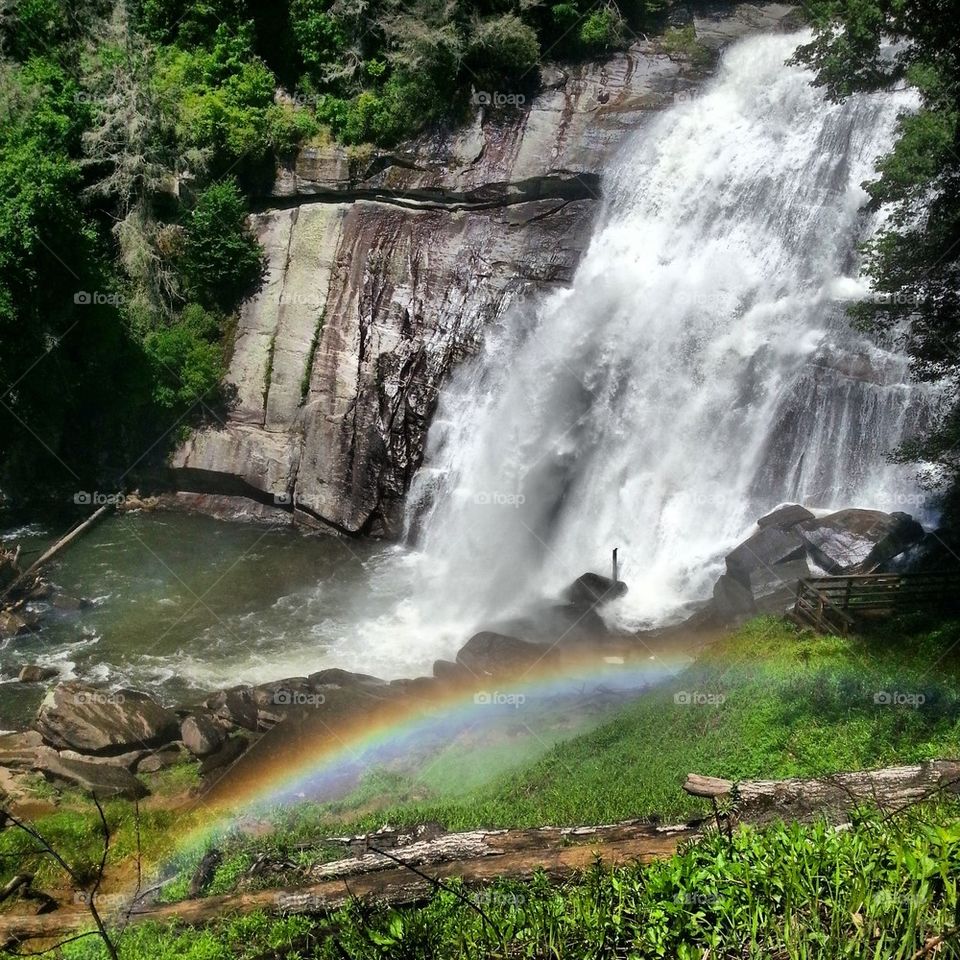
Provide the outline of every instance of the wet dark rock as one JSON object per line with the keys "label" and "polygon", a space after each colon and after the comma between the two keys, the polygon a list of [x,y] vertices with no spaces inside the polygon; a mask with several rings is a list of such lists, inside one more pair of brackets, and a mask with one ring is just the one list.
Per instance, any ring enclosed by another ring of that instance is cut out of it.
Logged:
{"label": "wet dark rock", "polygon": [[772,527],[782,530],[787,530],[802,522],[814,519],[815,515],[809,509],[797,504],[791,504],[780,507],[756,521],[761,529]]}
{"label": "wet dark rock", "polygon": [[562,645],[595,643],[600,645],[609,638],[610,632],[602,618],[593,606],[584,607],[573,604],[554,605],[538,619],[534,637],[539,642]]}
{"label": "wet dark rock", "polygon": [[437,680],[433,677],[417,677],[411,679],[403,678],[394,680],[390,682],[390,687],[402,693],[403,695],[415,697],[428,697],[436,693],[437,687]]}
{"label": "wet dark rock", "polygon": [[626,594],[628,589],[626,583],[592,572],[588,572],[582,575],[563,591],[563,597],[570,605],[583,609],[588,609],[594,606],[612,601]]}
{"label": "wet dark rock", "polygon": [[921,540],[902,553],[882,564],[881,572],[911,573],[916,572],[942,572],[960,568],[960,531],[950,528],[941,528],[925,534]]}
{"label": "wet dark rock", "polygon": [[66,749],[58,751],[62,760],[74,761],[118,767],[131,771],[136,768],[141,758],[145,756],[148,751],[144,750],[135,750],[120,754],[102,756],[82,753],[73,750]]}
{"label": "wet dark rock", "polygon": [[749,585],[751,577],[757,570],[762,571],[786,562],[803,559],[805,555],[804,541],[797,533],[785,531],[769,525],[750,537],[734,549],[726,558],[727,573],[745,586]]}
{"label": "wet dark rock", "polygon": [[299,702],[304,702],[309,695],[315,693],[316,686],[308,677],[291,677],[258,685],[252,689],[253,698],[259,710],[273,710],[278,707],[285,708]]}
{"label": "wet dark rock", "polygon": [[91,603],[88,599],[75,597],[65,594],[55,594],[50,601],[52,607],[57,610],[63,612],[77,612],[90,607]]}
{"label": "wet dark rock", "polygon": [[50,747],[41,747],[38,753],[37,768],[46,779],[75,786],[99,799],[121,798],[136,799],[147,795],[149,791],[130,771],[118,765],[92,762],[88,759],[82,760],[63,757]]}
{"label": "wet dark rock", "polygon": [[206,776],[227,766],[241,756],[249,745],[249,741],[243,736],[233,736],[226,740],[218,751],[204,758],[200,767],[200,776]]}
{"label": "wet dark rock", "polygon": [[201,715],[196,715],[185,718],[181,725],[181,739],[189,751],[195,756],[204,757],[217,751],[222,745],[225,738],[221,728],[208,717]]}
{"label": "wet dark rock", "polygon": [[200,896],[212,881],[217,869],[222,861],[223,856],[220,850],[214,848],[205,853],[197,867],[191,879],[188,895],[192,899]]}
{"label": "wet dark rock", "polygon": [[380,686],[385,685],[386,681],[370,675],[355,673],[338,668],[328,668],[312,674],[307,678],[314,687],[333,686],[345,688],[353,688],[361,686]]}
{"label": "wet dark rock", "polygon": [[714,587],[712,608],[715,615],[723,622],[736,622],[742,619],[755,615],[757,610],[753,595],[748,587],[743,584],[740,580],[728,574],[724,574],[718,580]]}
{"label": "wet dark rock", "polygon": [[906,513],[885,513],[873,510],[848,509],[800,524],[796,529],[804,541],[813,560],[828,573],[836,575],[873,572],[920,542],[924,537],[922,526]]}
{"label": "wet dark rock", "polygon": [[811,572],[807,560],[803,558],[776,564],[769,567],[758,568],[751,573],[749,585],[753,596],[757,599],[767,596],[781,593],[785,590],[792,594],[795,593],[797,582],[810,576]]}
{"label": "wet dark rock", "polygon": [[203,707],[214,717],[229,727],[238,727],[253,731],[258,727],[258,707],[253,690],[249,685],[239,685],[215,693],[203,701]]}
{"label": "wet dark rock", "polygon": [[21,669],[18,675],[18,681],[25,683],[34,683],[43,682],[53,678],[59,676],[59,671],[55,668],[39,666],[40,665],[24,665]]}
{"label": "wet dark rock", "polygon": [[475,677],[503,675],[529,666],[541,660],[548,650],[546,646],[525,641],[515,637],[485,631],[477,634],[470,638],[457,654],[456,662],[470,671]]}
{"label": "wet dark rock", "polygon": [[40,601],[48,599],[53,595],[54,591],[53,585],[44,580],[38,580],[30,589],[26,595],[26,599],[30,601]]}
{"label": "wet dark rock", "polygon": [[144,748],[169,742],[179,737],[179,723],[173,713],[142,692],[130,690],[107,691],[76,681],[59,684],[48,693],[40,707],[34,726],[48,743],[58,748],[74,749],[85,754],[125,753],[134,748]]}
{"label": "wet dark rock", "polygon": [[439,659],[434,662],[432,670],[433,674],[436,679],[446,683],[457,683],[471,680],[473,676],[469,669],[460,664],[447,660]]}

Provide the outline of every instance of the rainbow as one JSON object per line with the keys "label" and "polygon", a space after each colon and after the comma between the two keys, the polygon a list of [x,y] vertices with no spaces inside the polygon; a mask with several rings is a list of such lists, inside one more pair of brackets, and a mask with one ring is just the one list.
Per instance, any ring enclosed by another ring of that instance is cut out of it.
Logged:
{"label": "rainbow", "polygon": [[465,686],[410,682],[402,697],[333,689],[324,701],[298,707],[253,745],[190,809],[191,819],[202,818],[203,823],[187,833],[177,844],[178,854],[207,845],[211,837],[229,830],[239,819],[261,816],[270,810],[309,801],[322,802],[344,794],[365,771],[433,746],[442,747],[466,732],[477,733],[511,715],[521,723],[534,722],[538,711],[576,707],[578,698],[596,697],[606,692],[635,693],[668,679],[690,662],[689,655],[668,651],[625,661],[621,656],[598,660],[595,648],[590,654],[541,663],[519,679],[476,680]]}

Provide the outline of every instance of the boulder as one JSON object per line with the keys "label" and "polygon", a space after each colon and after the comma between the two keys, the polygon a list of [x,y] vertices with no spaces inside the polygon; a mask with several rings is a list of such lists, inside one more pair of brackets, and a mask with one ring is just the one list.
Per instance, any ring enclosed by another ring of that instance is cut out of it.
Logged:
{"label": "boulder", "polygon": [[797,533],[785,531],[771,526],[762,529],[735,548],[726,558],[727,574],[745,586],[749,585],[751,576],[755,571],[767,569],[786,562],[803,559],[805,552],[804,540]]}
{"label": "boulder", "polygon": [[812,575],[807,561],[805,557],[800,559],[793,560],[754,570],[751,574],[749,584],[751,592],[755,599],[787,591],[791,594],[795,594],[797,582]]}
{"label": "boulder", "polygon": [[924,536],[923,527],[908,515],[903,513],[886,513],[874,510],[846,509],[823,517],[803,522],[795,530],[804,541],[813,560],[828,573],[836,575],[872,572],[920,542]]}
{"label": "boulder", "polygon": [[217,692],[202,702],[208,712],[228,727],[239,727],[253,731],[257,730],[258,706],[252,688],[246,685],[240,685]]}
{"label": "boulder", "polygon": [[187,755],[180,746],[171,746],[154,751],[144,756],[139,762],[136,769],[138,774],[151,774],[174,765],[184,759]]}
{"label": "boulder", "polygon": [[0,767],[6,767],[14,769],[33,769],[36,765],[38,754],[43,745],[42,738],[37,731],[29,730],[24,732],[0,735]]}
{"label": "boulder", "polygon": [[99,755],[83,754],[73,750],[65,749],[59,751],[60,759],[74,761],[119,767],[131,771],[137,768],[139,760],[148,752],[144,750],[137,750],[120,754],[103,756]]}
{"label": "boulder", "polygon": [[185,746],[194,756],[203,757],[213,753],[221,747],[225,738],[220,727],[209,718],[202,715],[188,716],[181,724],[181,738]]}
{"label": "boulder", "polygon": [[218,751],[209,755],[201,761],[200,772],[201,776],[206,776],[228,765],[234,761],[246,750],[249,745],[248,741],[242,736],[235,736],[226,740]]}
{"label": "boulder", "polygon": [[754,571],[750,579],[750,588],[756,604],[758,612],[781,614],[795,602],[798,581],[811,575],[807,560],[804,558],[790,561]]}
{"label": "boulder", "polygon": [[51,606],[62,612],[77,612],[92,606],[91,602],[85,598],[79,598],[64,594],[57,594],[50,599]]}
{"label": "boulder", "polygon": [[254,700],[259,710],[275,711],[278,707],[282,709],[295,705],[310,702],[309,698],[317,693],[316,686],[311,680],[305,677],[294,677],[265,683],[252,688]]}
{"label": "boulder", "polygon": [[456,683],[469,680],[472,676],[470,670],[460,664],[443,659],[439,659],[434,662],[432,670],[433,675],[436,679],[445,683]]}
{"label": "boulder", "polygon": [[63,757],[50,747],[40,747],[37,769],[49,780],[63,782],[77,787],[99,799],[122,797],[129,799],[137,799],[147,795],[149,791],[132,773],[123,767]]}
{"label": "boulder", "polygon": [[485,631],[477,634],[470,638],[457,654],[456,661],[459,665],[469,670],[474,677],[500,675],[523,669],[541,660],[550,649],[546,646],[525,641],[515,637]]}
{"label": "boulder", "polygon": [[410,696],[418,698],[429,698],[437,692],[437,680],[433,677],[421,677],[396,679],[390,682],[390,687],[405,696]]}
{"label": "boulder", "polygon": [[782,506],[762,517],[757,521],[759,528],[764,529],[770,527],[782,530],[787,530],[802,522],[815,519],[815,515],[809,510],[799,504],[791,504]]}
{"label": "boulder", "polygon": [[48,693],[40,707],[35,726],[47,742],[55,747],[73,749],[85,754],[126,753],[132,748],[144,748],[169,742],[179,737],[179,724],[175,715],[142,692],[130,690],[106,691],[75,680],[59,684]]}
{"label": "boulder", "polygon": [[748,587],[738,579],[728,574],[722,574],[714,586],[712,610],[716,618],[723,623],[734,622],[755,615],[757,610],[753,595]]}
{"label": "boulder", "polygon": [[583,609],[588,609],[596,605],[611,601],[625,595],[628,589],[626,583],[592,572],[587,572],[579,577],[563,591],[563,597],[570,605]]}
{"label": "boulder", "polygon": [[0,610],[0,640],[7,639],[26,634],[31,632],[31,628],[26,619],[19,614],[11,611],[4,611]]}
{"label": "boulder", "polygon": [[25,683],[32,683],[43,682],[58,676],[59,672],[56,668],[46,667],[35,665],[24,665],[21,669],[18,675],[18,681]]}

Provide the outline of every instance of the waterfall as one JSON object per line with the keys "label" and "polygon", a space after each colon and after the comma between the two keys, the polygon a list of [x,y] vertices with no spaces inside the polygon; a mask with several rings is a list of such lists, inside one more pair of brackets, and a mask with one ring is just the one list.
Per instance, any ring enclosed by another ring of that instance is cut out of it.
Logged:
{"label": "waterfall", "polygon": [[539,597],[548,598],[586,569],[607,572],[611,547],[620,547],[621,571],[631,590],[610,612],[623,624],[640,627],[678,616],[687,601],[708,595],[722,555],[762,513],[788,500],[825,508],[854,505],[907,510],[913,471],[889,465],[884,455],[912,430],[923,406],[920,389],[908,382],[904,359],[852,332],[844,307],[867,290],[857,275],[857,246],[878,225],[861,184],[873,176],[875,159],[891,147],[898,113],[916,105],[911,91],[854,97],[842,105],[829,103],[804,69],[784,65],[804,35],[747,38],[728,50],[713,81],[699,94],[653,116],[635,132],[604,179],[605,201],[590,245],[570,287],[507,313],[488,333],[481,354],[459,371],[444,392],[409,500],[408,519],[416,543],[418,620],[478,625],[516,612]]}

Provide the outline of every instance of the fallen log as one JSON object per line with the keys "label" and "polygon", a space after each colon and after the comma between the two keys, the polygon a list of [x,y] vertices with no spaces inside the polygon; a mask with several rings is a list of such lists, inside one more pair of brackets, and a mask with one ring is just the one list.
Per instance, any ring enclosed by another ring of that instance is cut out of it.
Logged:
{"label": "fallen log", "polygon": [[32,564],[7,586],[0,595],[1,601],[24,584],[29,584],[32,577],[39,573],[42,567],[56,556],[71,543],[94,525],[114,508],[115,504],[111,502],[100,507],[89,517],[74,527],[49,548]]}
{"label": "fallen log", "polygon": [[936,760],[913,765],[896,766],[870,771],[840,773],[813,779],[761,780],[739,782],[735,787],[736,809],[739,820],[761,825],[775,821],[807,821],[821,817],[835,823],[845,821],[851,809],[857,806],[869,805],[888,813],[894,813],[936,795],[960,793],[960,761]]}
{"label": "fallen log", "polygon": [[[679,843],[699,836],[699,824],[659,827],[643,821],[596,827],[482,831],[447,835],[434,843],[434,850],[403,847],[392,848],[394,857],[428,867],[430,875],[440,880],[459,878],[469,887],[482,886],[502,877],[524,879],[539,871],[560,880],[589,867],[598,857],[606,866],[650,862],[672,856]],[[152,921],[202,924],[219,917],[262,910],[271,913],[328,913],[357,897],[395,906],[408,906],[428,900],[435,891],[435,884],[373,851],[369,855],[323,864],[316,872],[325,879],[302,886],[215,896],[164,905],[133,905],[114,913],[113,923]],[[66,937],[89,925],[89,914],[81,911],[63,911],[55,915],[31,917],[3,916],[0,920],[0,944]],[[466,850],[473,853],[461,859],[448,859],[462,856]]]}

